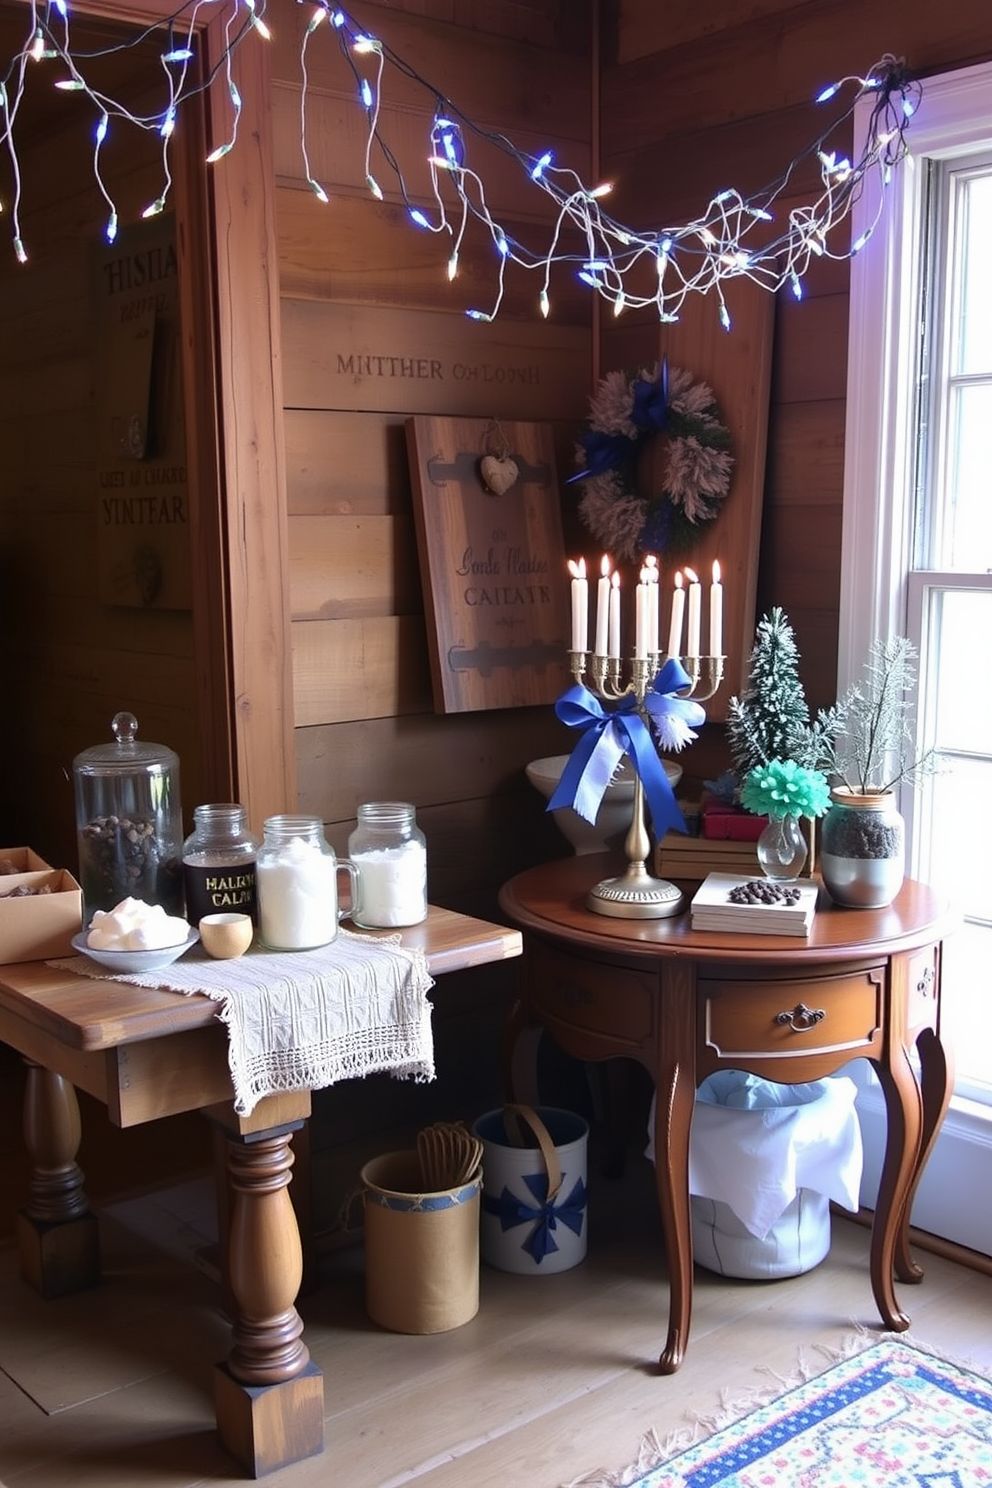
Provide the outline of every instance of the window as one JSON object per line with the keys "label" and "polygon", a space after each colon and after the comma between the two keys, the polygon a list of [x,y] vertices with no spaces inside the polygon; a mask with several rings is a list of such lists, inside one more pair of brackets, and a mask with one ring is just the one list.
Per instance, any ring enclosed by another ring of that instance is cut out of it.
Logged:
{"label": "window", "polygon": [[[918,741],[937,747],[946,767],[941,774],[901,799],[909,830],[909,871],[944,891],[964,914],[964,927],[945,942],[945,1037],[957,1056],[956,1102],[931,1165],[934,1190],[959,1160],[979,1164],[973,1174],[957,1169],[950,1211],[945,1193],[932,1206],[932,1222],[914,1213],[915,1221],[987,1252],[992,1244],[992,1209],[976,1223],[974,1195],[992,1190],[992,847],[992,695],[987,654],[992,632],[992,293],[986,268],[992,232],[992,67],[983,66],[924,81],[922,104],[906,135],[910,154],[895,174],[875,235],[852,262],[851,319],[839,690],[855,679],[872,635],[908,634],[919,649]],[[872,219],[878,203],[864,200],[851,227],[855,238]]]}
{"label": "window", "polygon": [[[916,528],[907,591],[907,628],[921,651],[919,732],[923,741],[938,747],[945,770],[906,803],[912,845],[911,870],[958,900],[964,915],[964,929],[949,940],[945,953],[947,1034],[957,1050],[958,1091],[992,1105],[992,1001],[988,968],[992,965],[992,872],[987,864],[992,824],[992,687],[983,639],[992,636],[992,539],[988,436],[992,426],[992,291],[987,272],[988,245],[992,240],[992,152],[927,162],[927,264],[921,279],[921,392],[917,422]],[[986,126],[992,136],[992,108]]]}

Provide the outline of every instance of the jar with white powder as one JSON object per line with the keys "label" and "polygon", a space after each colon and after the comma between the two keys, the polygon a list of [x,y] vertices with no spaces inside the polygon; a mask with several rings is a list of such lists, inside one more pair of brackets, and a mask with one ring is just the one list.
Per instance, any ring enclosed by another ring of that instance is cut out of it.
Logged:
{"label": "jar with white powder", "polygon": [[365,928],[385,928],[410,926],[422,922],[427,916],[427,861],[426,838],[417,825],[414,805],[400,802],[372,802],[359,805],[356,826],[348,841],[349,857],[357,873],[357,895],[351,916],[355,924]]}
{"label": "jar with white powder", "polygon": [[354,869],[347,859],[338,860],[326,839],[320,817],[281,815],[266,819],[263,826],[264,841],[257,857],[256,875],[260,941],[271,950],[293,951],[318,948],[335,940],[341,915],[338,907],[337,876],[340,869],[351,874],[353,898],[356,884]]}

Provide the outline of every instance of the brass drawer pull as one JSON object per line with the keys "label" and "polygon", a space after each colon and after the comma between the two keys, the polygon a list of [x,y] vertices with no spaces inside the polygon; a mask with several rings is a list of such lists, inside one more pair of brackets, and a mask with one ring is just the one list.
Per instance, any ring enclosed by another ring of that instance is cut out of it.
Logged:
{"label": "brass drawer pull", "polygon": [[824,1009],[810,1009],[803,1003],[799,1003],[792,1011],[780,1011],[776,1016],[775,1021],[778,1025],[787,1024],[794,1031],[806,1031],[814,1027],[825,1018],[826,1014]]}

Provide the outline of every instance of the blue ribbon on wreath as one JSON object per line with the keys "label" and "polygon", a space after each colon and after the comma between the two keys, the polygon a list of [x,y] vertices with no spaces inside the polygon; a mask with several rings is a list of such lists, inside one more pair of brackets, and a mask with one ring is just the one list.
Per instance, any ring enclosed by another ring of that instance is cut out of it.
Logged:
{"label": "blue ribbon on wreath", "polygon": [[666,429],[669,411],[667,359],[664,359],[655,379],[639,378],[632,384],[630,421],[639,432],[636,439],[624,434],[610,433],[595,429],[587,429],[579,438],[585,453],[585,467],[565,482],[569,484],[602,474],[621,467],[632,458],[642,438]]}
{"label": "blue ribbon on wreath", "polygon": [[608,433],[596,430],[586,430],[579,438],[585,452],[586,467],[566,480],[566,485],[590,477],[601,475],[622,465],[634,447],[633,441],[625,435]]}
{"label": "blue ribbon on wreath", "polygon": [[548,1199],[548,1173],[520,1175],[537,1202],[532,1205],[514,1195],[505,1185],[498,1198],[483,1194],[483,1211],[499,1218],[503,1233],[522,1224],[532,1224],[533,1228],[521,1245],[538,1265],[546,1256],[560,1249],[553,1233],[560,1221],[577,1236],[581,1235],[587,1199],[586,1187],[580,1176],[568,1196],[559,1203]]}
{"label": "blue ribbon on wreath", "polygon": [[632,390],[632,407],[630,418],[635,427],[645,432],[659,432],[668,425],[668,374],[667,359],[663,359],[658,375],[654,380],[639,378],[634,384]]}
{"label": "blue ribbon on wreath", "polygon": [[[660,838],[669,829],[686,832],[685,822],[659,758],[651,733],[641,716],[633,694],[626,694],[614,710],[606,711],[598,699],[585,687],[578,683],[564,693],[554,706],[557,715],[566,726],[582,730],[546,810],[570,807],[586,820],[594,824],[603,797],[624,754],[629,754],[643,785],[656,833]],[[690,679],[678,661],[670,657],[649,688],[643,702],[654,727],[665,737],[666,714],[673,714],[686,727],[698,727],[706,718],[701,705],[677,696],[675,690],[689,685]]]}

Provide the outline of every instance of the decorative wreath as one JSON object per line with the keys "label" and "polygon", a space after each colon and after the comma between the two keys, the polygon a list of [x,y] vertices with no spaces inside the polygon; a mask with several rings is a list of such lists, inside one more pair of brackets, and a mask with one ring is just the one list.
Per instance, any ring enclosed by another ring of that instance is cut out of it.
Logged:
{"label": "decorative wreath", "polygon": [[[619,558],[633,561],[639,553],[688,550],[700,526],[715,519],[728,492],[733,464],[729,432],[720,420],[711,388],[693,380],[689,372],[662,364],[632,376],[619,371],[606,374],[590,402],[590,418],[576,455],[584,467],[570,482],[585,482],[579,508],[582,521],[605,548]],[[636,489],[639,458],[647,442],[660,433],[668,437],[662,492],[643,496]]]}

